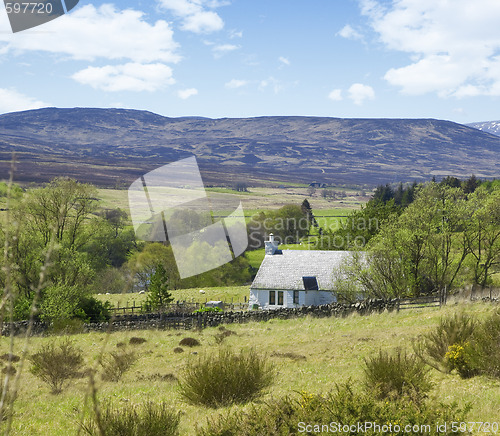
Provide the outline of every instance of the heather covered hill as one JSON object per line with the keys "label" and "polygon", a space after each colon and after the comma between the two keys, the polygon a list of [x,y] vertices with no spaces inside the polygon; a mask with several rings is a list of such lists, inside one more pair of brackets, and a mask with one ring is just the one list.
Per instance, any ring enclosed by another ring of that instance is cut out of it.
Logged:
{"label": "heather covered hill", "polygon": [[482,178],[500,176],[500,138],[473,128],[447,121],[428,119],[351,119],[308,117],[274,117],[209,119],[196,117],[168,118],[149,112],[136,110],[80,108],[68,109],[48,108],[0,115],[0,175],[6,179],[12,151],[16,152],[18,160],[16,179],[22,181],[46,181],[58,175],[69,175],[78,179],[108,186],[125,185],[148,170],[193,154],[197,156],[205,180],[209,182],[231,183],[243,181],[253,184],[269,180],[296,182],[318,181],[335,184],[375,184],[393,181],[421,181],[448,175],[463,177],[473,174]]}

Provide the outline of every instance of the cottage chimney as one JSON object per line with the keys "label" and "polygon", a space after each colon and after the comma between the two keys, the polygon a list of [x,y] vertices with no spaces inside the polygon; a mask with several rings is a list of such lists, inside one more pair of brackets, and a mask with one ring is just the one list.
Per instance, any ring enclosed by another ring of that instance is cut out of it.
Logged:
{"label": "cottage chimney", "polygon": [[281,250],[278,250],[278,246],[279,244],[278,242],[274,240],[274,236],[271,232],[269,235],[269,240],[265,242],[265,253],[266,255],[270,255],[281,254]]}

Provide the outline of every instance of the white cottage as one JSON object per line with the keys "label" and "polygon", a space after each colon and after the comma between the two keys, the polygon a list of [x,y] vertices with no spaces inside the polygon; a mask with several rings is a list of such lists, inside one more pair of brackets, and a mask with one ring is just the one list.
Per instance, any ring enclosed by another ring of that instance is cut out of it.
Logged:
{"label": "white cottage", "polygon": [[337,302],[334,286],[335,280],[335,271],[347,257],[352,253],[348,251],[281,250],[278,249],[278,244],[271,233],[269,240],[265,242],[265,257],[253,282],[250,289],[249,308],[274,309],[286,307],[313,306]]}

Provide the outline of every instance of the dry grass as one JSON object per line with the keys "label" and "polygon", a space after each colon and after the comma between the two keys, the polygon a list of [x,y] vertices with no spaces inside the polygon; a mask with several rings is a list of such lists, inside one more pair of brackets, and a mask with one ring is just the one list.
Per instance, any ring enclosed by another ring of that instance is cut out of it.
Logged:
{"label": "dry grass", "polygon": [[[426,333],[437,326],[441,315],[450,315],[464,307],[452,305],[442,309],[419,309],[361,317],[313,319],[309,317],[293,320],[272,320],[266,323],[252,323],[229,326],[236,334],[224,338],[224,346],[235,350],[255,348],[275,363],[278,372],[275,383],[265,398],[276,397],[296,391],[325,393],[334,388],[335,384],[349,380],[362,381],[364,359],[377,354],[379,350],[392,351],[397,347],[411,351],[413,343],[420,334]],[[186,334],[179,331],[150,331],[113,333],[109,336],[106,351],[116,350],[117,343],[128,343],[131,337],[140,336],[148,341],[135,349],[140,358],[131,370],[123,375],[119,383],[104,382],[97,379],[98,398],[107,399],[117,405],[130,403],[139,404],[147,401],[166,402],[183,411],[180,426],[180,434],[193,435],[195,424],[201,425],[213,411],[184,403],[179,393],[175,377],[179,377],[194,352],[199,354],[213,352],[218,346],[213,338],[221,331],[217,328],[210,328],[200,332],[189,332],[189,336],[198,340],[202,345],[194,350],[187,348],[184,353],[173,353],[174,349]],[[78,413],[81,409],[88,382],[84,379],[78,379],[58,396],[51,395],[45,385],[28,371],[24,371],[14,417],[12,435],[63,436],[76,434]],[[460,403],[470,401],[474,404],[469,419],[476,421],[490,421],[498,419],[500,407],[500,382],[483,376],[463,380],[456,374],[443,374],[432,369],[430,376],[434,386],[429,396],[448,402],[456,400]],[[98,333],[72,335],[75,346],[83,349],[87,367],[94,365],[107,335]],[[483,318],[493,310],[493,306],[479,303],[466,305],[465,310]],[[32,346],[36,350],[52,338],[34,338]],[[0,355],[8,352],[7,342],[1,342]],[[16,339],[14,353],[22,346],[22,340]],[[283,358],[292,355],[306,356],[306,359]],[[158,375],[170,374],[168,382]]]}

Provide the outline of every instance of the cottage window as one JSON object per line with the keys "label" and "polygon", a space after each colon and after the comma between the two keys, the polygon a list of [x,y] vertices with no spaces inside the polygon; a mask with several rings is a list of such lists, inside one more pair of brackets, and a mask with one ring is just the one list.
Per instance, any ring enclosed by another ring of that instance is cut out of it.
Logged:
{"label": "cottage window", "polygon": [[283,301],[283,293],[284,295],[283,291],[278,291],[278,305],[282,305],[284,304]]}
{"label": "cottage window", "polygon": [[299,292],[298,290],[294,290],[293,293],[293,304],[299,304]]}
{"label": "cottage window", "polygon": [[319,290],[317,279],[316,277],[304,276],[303,279],[304,288],[306,291],[313,290]]}
{"label": "cottage window", "polygon": [[269,304],[271,305],[275,305],[276,303],[276,291],[269,291]]}

